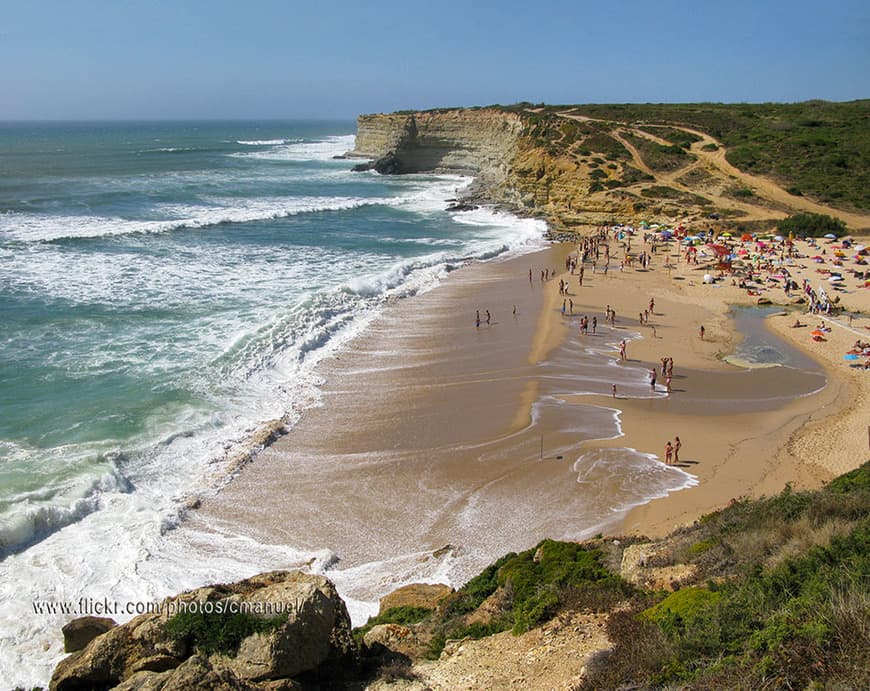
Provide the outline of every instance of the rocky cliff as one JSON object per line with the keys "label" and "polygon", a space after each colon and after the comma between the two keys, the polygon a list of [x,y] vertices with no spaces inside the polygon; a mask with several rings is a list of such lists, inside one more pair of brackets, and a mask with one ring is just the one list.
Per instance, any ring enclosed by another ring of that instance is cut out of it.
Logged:
{"label": "rocky cliff", "polygon": [[376,160],[372,167],[382,173],[436,172],[475,175],[476,181],[468,195],[475,200],[504,206],[517,213],[543,217],[553,231],[578,230],[590,225],[647,220],[666,224],[684,221],[755,223],[765,227],[799,210],[838,215],[855,228],[870,227],[870,218],[831,209],[788,193],[770,180],[734,168],[725,158],[723,144],[703,132],[678,124],[652,124],[598,120],[570,108],[537,108],[516,106],[360,115],[355,150],[348,155]]}
{"label": "rocky cliff", "polygon": [[522,118],[516,114],[489,109],[367,115],[359,116],[356,148],[349,156],[379,159],[390,154],[395,155],[395,173],[435,172],[473,175],[488,189],[498,189],[508,182],[523,127]]}

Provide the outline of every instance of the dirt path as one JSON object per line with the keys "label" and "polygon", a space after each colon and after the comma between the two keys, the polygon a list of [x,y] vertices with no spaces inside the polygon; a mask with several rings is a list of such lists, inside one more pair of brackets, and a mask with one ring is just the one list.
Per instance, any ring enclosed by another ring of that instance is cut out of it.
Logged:
{"label": "dirt path", "polygon": [[[743,186],[752,190],[755,195],[787,211],[780,211],[762,206],[735,200],[706,191],[702,194],[711,199],[719,206],[741,210],[748,214],[745,220],[776,218],[782,218],[790,212],[803,211],[840,217],[852,231],[870,228],[870,215],[852,213],[821,204],[804,197],[794,196],[770,179],[744,172],[729,163],[726,157],[727,151],[723,144],[704,132],[684,126],[669,124],[668,127],[696,135],[702,139],[691,145],[690,152],[697,157],[697,161],[678,170],[665,174],[658,174],[647,167],[636,148],[617,132],[609,133],[630,152],[634,165],[644,172],[656,178],[656,184],[663,184],[691,193],[699,192],[678,182],[678,178],[695,168],[702,167],[708,170],[715,170]],[[643,130],[626,125],[622,128],[634,135],[664,145],[671,145],[667,141]],[[559,116],[582,121],[605,122],[591,117],[563,112]],[[704,147],[711,144],[717,147],[714,151],[705,151]]]}

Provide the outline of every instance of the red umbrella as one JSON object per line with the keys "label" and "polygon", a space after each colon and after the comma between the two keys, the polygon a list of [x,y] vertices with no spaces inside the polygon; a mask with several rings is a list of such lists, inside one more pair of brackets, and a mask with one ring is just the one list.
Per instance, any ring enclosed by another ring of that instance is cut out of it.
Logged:
{"label": "red umbrella", "polygon": [[731,250],[727,246],[719,244],[709,245],[710,249],[711,249],[718,255],[725,255],[730,254]]}

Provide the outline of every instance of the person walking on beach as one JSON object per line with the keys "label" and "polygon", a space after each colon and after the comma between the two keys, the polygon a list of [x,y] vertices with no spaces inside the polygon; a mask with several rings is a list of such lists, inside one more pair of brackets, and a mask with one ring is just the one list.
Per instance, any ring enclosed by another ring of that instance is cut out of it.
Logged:
{"label": "person walking on beach", "polygon": [[700,338],[703,342],[705,335],[705,328],[702,324],[699,330]]}
{"label": "person walking on beach", "polygon": [[491,316],[489,311],[487,308],[486,313],[486,323],[489,325],[491,322]]}
{"label": "person walking on beach", "polygon": [[597,316],[593,316],[592,319],[592,330],[593,336],[596,332],[597,326]]}
{"label": "person walking on beach", "polygon": [[626,354],[626,342],[624,338],[620,343],[619,351],[620,353],[620,360],[624,361],[627,359]]}
{"label": "person walking on beach", "polygon": [[478,309],[476,312],[476,327],[480,328],[479,327],[481,322],[480,313]]}
{"label": "person walking on beach", "polygon": [[677,437],[676,435],[674,445],[674,464],[679,464],[679,452],[681,448],[681,441],[678,435]]}
{"label": "person walking on beach", "polygon": [[651,391],[655,392],[655,387],[657,378],[657,374],[655,368],[649,370],[649,375]]}
{"label": "person walking on beach", "polygon": [[665,461],[666,465],[672,465],[673,450],[672,443],[668,441],[665,447]]}
{"label": "person walking on beach", "polygon": [[617,388],[616,384],[612,384],[611,386],[612,396],[614,398],[618,397],[617,396]]}

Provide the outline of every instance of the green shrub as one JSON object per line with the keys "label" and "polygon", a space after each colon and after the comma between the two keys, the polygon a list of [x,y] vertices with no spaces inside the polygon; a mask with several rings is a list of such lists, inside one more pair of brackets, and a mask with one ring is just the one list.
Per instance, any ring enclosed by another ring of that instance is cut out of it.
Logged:
{"label": "green shrub", "polygon": [[782,234],[792,233],[796,236],[807,237],[820,237],[827,234],[833,234],[840,238],[848,232],[845,223],[840,219],[827,215],[808,213],[800,213],[777,222],[777,227]]}
{"label": "green shrub", "polygon": [[393,607],[374,617],[370,617],[368,621],[362,626],[355,628],[352,633],[355,639],[360,642],[365,635],[369,631],[376,625],[391,623],[405,625],[410,625],[419,623],[429,618],[433,611],[433,609],[403,605],[398,607]]}
{"label": "green shrub", "polygon": [[206,655],[218,653],[230,656],[235,656],[242,641],[250,635],[269,632],[288,620],[285,615],[266,619],[249,614],[233,614],[213,612],[211,613],[182,611],[170,618],[165,625],[165,630],[173,639],[185,641],[187,645],[194,647]]}

